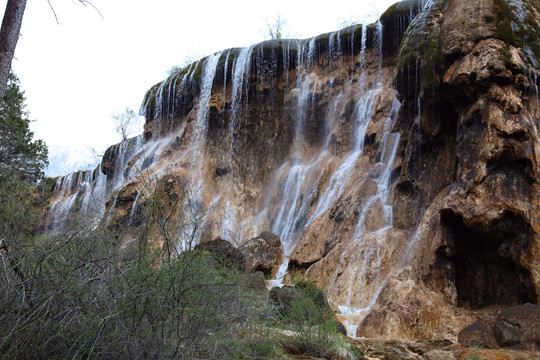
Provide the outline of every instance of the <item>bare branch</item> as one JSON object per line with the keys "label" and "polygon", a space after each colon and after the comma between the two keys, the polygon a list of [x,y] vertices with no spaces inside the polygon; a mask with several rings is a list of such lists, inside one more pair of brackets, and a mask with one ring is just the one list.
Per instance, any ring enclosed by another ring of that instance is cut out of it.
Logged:
{"label": "bare branch", "polygon": [[[104,19],[103,15],[97,7],[89,1],[85,0],[78,0],[78,2],[84,6],[89,6],[93,8],[99,15],[102,19]],[[47,0],[47,2],[55,18],[56,23],[59,25],[60,25],[59,18],[50,0]]]}
{"label": "bare branch", "polygon": [[55,18],[56,23],[60,25],[58,17],[54,9],[54,8],[51,3],[50,0],[47,0],[48,3],[51,10],[52,11]]}

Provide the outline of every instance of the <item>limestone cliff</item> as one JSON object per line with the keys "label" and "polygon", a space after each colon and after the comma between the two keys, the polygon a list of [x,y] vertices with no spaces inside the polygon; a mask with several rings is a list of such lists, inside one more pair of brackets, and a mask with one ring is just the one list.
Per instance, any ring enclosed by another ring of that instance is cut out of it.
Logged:
{"label": "limestone cliff", "polygon": [[[393,5],[376,24],[354,26],[305,40],[271,40],[247,48],[226,50],[201,59],[148,90],[142,108],[146,118],[145,134],[110,148],[96,171],[75,173],[58,179],[48,215],[49,228],[58,228],[67,218],[82,214],[119,229],[120,241],[129,241],[138,230],[142,209],[156,198],[177,226],[166,231],[178,241],[178,249],[189,247],[195,242],[220,237],[238,245],[268,229],[280,237],[284,252],[282,267],[271,270],[274,283],[286,282],[290,271],[301,272],[327,290],[333,306],[352,335],[371,337],[398,337],[414,339],[456,338],[459,330],[475,321],[478,309],[537,302],[540,294],[540,251],[538,195],[538,123],[537,60],[540,53],[539,3],[522,0],[434,1],[409,0]],[[156,227],[153,234],[158,243],[164,232]]]}

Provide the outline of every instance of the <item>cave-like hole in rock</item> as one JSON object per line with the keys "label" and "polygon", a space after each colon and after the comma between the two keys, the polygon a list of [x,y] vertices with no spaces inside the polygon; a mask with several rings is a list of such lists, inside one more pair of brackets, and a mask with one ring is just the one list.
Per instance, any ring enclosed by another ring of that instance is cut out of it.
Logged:
{"label": "cave-like hole in rock", "polygon": [[446,227],[449,238],[448,243],[453,245],[453,250],[449,260],[453,263],[455,285],[457,292],[457,306],[475,309],[481,308],[491,305],[501,305],[510,306],[529,302],[536,303],[536,296],[532,288],[530,273],[512,258],[510,252],[511,248],[522,247],[522,234],[527,232],[526,225],[517,217],[508,213],[504,215],[502,219],[486,226],[479,226],[470,227],[465,224],[462,217],[449,210],[441,212],[441,223]]}

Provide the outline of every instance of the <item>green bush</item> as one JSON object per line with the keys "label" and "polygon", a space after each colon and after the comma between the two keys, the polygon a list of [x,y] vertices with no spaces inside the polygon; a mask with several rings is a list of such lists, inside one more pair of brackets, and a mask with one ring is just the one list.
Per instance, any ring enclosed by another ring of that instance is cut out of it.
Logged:
{"label": "green bush", "polygon": [[286,335],[281,341],[287,352],[298,355],[320,357],[331,359],[338,357],[346,359],[357,359],[358,355],[353,346],[346,338],[340,330],[341,325],[336,319],[332,310],[327,302],[326,294],[317,288],[315,284],[302,278],[298,279],[293,276],[294,286],[280,289],[273,289],[270,296],[276,310],[276,316],[279,320],[277,324],[293,335]]}
{"label": "green bush", "polygon": [[252,311],[260,309],[244,275],[214,266],[212,256],[190,251],[165,261],[159,256],[148,256],[142,260],[132,252],[118,248],[114,235],[101,227],[91,231],[82,226],[27,243],[16,258],[10,252],[1,256],[0,283],[0,350],[2,359],[33,358],[117,358],[122,359],[157,358],[238,358],[245,353],[253,357],[259,352],[267,355],[276,352],[275,344],[266,341],[261,331],[246,331],[256,328]]}

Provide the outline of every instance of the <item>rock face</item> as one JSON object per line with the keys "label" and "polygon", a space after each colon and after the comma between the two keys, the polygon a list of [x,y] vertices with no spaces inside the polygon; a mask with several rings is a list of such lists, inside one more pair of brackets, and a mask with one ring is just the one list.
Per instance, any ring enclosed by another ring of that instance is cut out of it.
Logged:
{"label": "rock face", "polygon": [[[538,302],[540,294],[539,130],[538,63],[540,52],[540,11],[537,1],[515,0],[408,0],[392,6],[375,25],[351,27],[309,39],[268,41],[242,49],[229,49],[201,59],[148,90],[143,105],[146,117],[145,134],[110,148],[99,167],[92,172],[81,172],[58,179],[47,218],[50,228],[58,228],[65,219],[81,214],[118,229],[120,242],[134,240],[149,209],[169,209],[168,216],[153,213],[157,224],[169,219],[168,236],[177,240],[180,251],[201,241],[221,237],[242,246],[247,254],[247,268],[259,269],[282,280],[282,269],[300,272],[326,290],[333,309],[338,312],[350,335],[415,339],[456,339],[459,331],[480,318],[476,310],[491,306],[511,306]],[[148,232],[157,245],[164,239],[161,231],[151,227]],[[280,246],[274,237],[262,231],[271,231],[282,241]]]}

